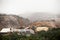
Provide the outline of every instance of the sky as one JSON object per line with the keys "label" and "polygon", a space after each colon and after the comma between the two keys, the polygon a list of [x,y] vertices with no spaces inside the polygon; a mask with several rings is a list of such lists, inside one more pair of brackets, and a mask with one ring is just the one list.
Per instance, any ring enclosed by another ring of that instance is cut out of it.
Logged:
{"label": "sky", "polygon": [[[16,14],[16,15],[21,15],[22,14],[22,16],[27,15],[27,14],[29,15],[35,12],[49,12],[49,14],[57,14],[59,12],[59,7],[58,7],[59,6],[59,0],[0,0],[0,13],[7,13],[7,14]],[[28,14],[29,13],[29,14]]]}

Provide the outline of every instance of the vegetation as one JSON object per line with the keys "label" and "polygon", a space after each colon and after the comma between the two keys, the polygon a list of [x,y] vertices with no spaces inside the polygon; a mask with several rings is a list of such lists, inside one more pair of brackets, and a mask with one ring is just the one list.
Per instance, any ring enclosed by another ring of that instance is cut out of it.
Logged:
{"label": "vegetation", "polygon": [[42,31],[37,33],[28,37],[29,36],[17,35],[17,33],[13,33],[9,35],[0,35],[0,40],[60,40],[60,28],[55,29],[54,27],[54,29],[47,31],[48,32]]}

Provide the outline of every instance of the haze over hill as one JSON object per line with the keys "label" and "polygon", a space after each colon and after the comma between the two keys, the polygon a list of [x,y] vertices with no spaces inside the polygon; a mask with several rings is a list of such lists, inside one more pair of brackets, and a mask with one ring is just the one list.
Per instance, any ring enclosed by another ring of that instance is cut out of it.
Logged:
{"label": "haze over hill", "polygon": [[23,14],[20,16],[27,18],[32,21],[34,21],[39,20],[37,21],[42,20],[47,20],[54,19],[58,16],[56,14],[50,13],[43,13],[37,12],[35,13],[28,13],[24,15]]}
{"label": "haze over hill", "polygon": [[[1,0],[1,2],[0,6],[1,4],[0,9],[0,13],[12,14],[21,16],[27,18],[28,18],[33,21],[36,20],[41,19],[39,20],[44,19],[55,18],[55,14],[57,14],[59,10],[60,13],[59,9],[58,5],[59,7],[59,2],[56,1],[58,0],[12,0],[14,1],[10,0]],[[40,12],[44,12],[45,13],[39,13]],[[47,15],[45,12],[48,12]],[[34,13],[35,12],[39,12],[38,13]],[[34,12],[32,13],[30,12]],[[50,12],[51,12],[51,13],[50,14]]]}

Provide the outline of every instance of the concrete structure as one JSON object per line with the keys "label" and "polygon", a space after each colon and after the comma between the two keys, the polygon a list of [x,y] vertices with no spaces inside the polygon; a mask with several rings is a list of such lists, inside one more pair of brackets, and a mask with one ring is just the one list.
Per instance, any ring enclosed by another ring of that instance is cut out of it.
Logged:
{"label": "concrete structure", "polygon": [[16,32],[23,34],[25,33],[26,34],[35,34],[33,30],[31,29],[21,29],[9,28],[3,28],[0,32],[1,33],[3,34],[4,33]]}
{"label": "concrete structure", "polygon": [[48,31],[50,29],[47,27],[37,27],[35,30],[36,32],[41,31]]}
{"label": "concrete structure", "polygon": [[10,28],[3,28],[0,32],[5,33],[3,32],[7,33],[5,32],[10,32]]}

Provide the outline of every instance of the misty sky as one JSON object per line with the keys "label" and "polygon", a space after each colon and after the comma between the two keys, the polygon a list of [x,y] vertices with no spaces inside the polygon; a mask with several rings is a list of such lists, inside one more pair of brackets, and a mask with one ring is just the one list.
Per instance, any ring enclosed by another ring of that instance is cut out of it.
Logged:
{"label": "misty sky", "polygon": [[2,13],[6,13],[11,14],[9,13],[14,14],[26,14],[28,11],[28,13],[31,12],[50,12],[56,14],[57,14],[59,9],[58,4],[59,6],[59,0],[0,0],[1,5],[0,3],[1,7],[0,5],[0,12]]}

